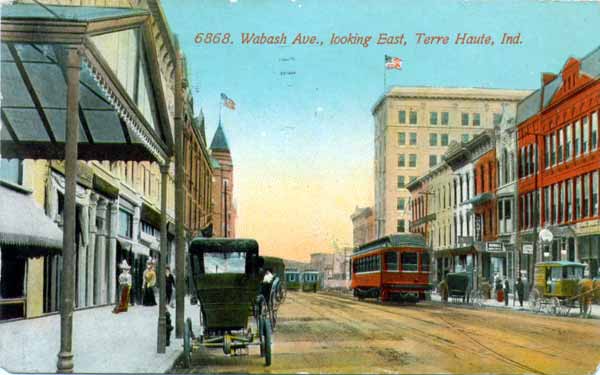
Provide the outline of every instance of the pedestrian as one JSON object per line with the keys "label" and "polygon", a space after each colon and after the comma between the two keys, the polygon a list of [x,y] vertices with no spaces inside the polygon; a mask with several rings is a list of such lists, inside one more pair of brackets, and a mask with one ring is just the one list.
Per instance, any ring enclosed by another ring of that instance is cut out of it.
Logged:
{"label": "pedestrian", "polygon": [[519,275],[516,285],[516,290],[518,297],[520,305],[520,307],[523,307],[523,302],[525,290],[524,292],[524,286],[525,286],[520,276]]}
{"label": "pedestrian", "polygon": [[509,298],[510,286],[508,278],[504,280],[504,300],[506,308],[508,306]]}
{"label": "pedestrian", "polygon": [[175,286],[175,280],[173,274],[172,274],[169,266],[165,266],[166,284],[166,293],[167,305],[171,305],[172,296],[173,294],[173,290]]}
{"label": "pedestrian", "polygon": [[156,305],[156,301],[154,292],[154,288],[156,284],[156,274],[154,268],[154,263],[152,259],[149,259],[147,263],[147,267],[143,274],[143,306],[152,306]]}
{"label": "pedestrian", "polygon": [[113,309],[113,313],[125,312],[128,310],[130,290],[132,283],[132,277],[129,272],[131,267],[130,267],[124,258],[121,264],[120,263],[121,273],[118,279],[120,292],[119,297],[119,304]]}

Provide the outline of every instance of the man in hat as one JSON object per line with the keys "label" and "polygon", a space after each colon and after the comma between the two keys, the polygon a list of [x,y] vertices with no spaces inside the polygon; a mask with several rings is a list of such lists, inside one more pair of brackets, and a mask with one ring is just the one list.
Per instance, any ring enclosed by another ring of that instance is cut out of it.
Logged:
{"label": "man in hat", "polygon": [[172,295],[173,295],[173,291],[175,284],[175,280],[173,274],[171,273],[170,266],[166,266],[165,268],[166,286],[166,301],[168,305],[171,305]]}
{"label": "man in hat", "polygon": [[124,258],[120,265],[121,273],[118,279],[120,290],[120,300],[119,304],[113,309],[113,313],[125,312],[128,310],[130,289],[132,284],[132,277],[129,272],[131,267],[130,267]]}

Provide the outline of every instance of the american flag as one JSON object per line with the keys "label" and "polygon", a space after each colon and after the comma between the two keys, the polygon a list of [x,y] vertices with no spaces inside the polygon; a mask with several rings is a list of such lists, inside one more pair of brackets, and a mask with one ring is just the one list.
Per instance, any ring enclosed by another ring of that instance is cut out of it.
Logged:
{"label": "american flag", "polygon": [[221,93],[221,98],[225,107],[226,107],[232,110],[235,110],[236,103],[225,94],[223,93]]}
{"label": "american flag", "polygon": [[385,55],[385,67],[388,69],[394,69],[401,70],[402,68],[402,59],[395,57]]}

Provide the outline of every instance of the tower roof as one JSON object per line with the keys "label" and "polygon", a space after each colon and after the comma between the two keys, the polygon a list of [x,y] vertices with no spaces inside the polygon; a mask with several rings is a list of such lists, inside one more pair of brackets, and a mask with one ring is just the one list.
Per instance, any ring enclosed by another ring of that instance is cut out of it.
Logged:
{"label": "tower roof", "polygon": [[222,151],[229,152],[229,146],[221,123],[220,121],[217,129],[215,133],[211,144],[210,149],[214,151]]}

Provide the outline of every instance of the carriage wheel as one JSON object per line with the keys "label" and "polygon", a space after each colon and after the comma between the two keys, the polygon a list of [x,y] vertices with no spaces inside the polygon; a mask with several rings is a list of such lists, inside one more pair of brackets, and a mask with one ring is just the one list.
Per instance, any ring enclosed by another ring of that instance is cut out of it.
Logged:
{"label": "carriage wheel", "polygon": [[268,319],[263,319],[262,325],[261,338],[261,347],[264,347],[264,351],[265,361],[266,367],[271,365],[271,341],[272,332],[270,322]]}
{"label": "carriage wheel", "polygon": [[191,334],[192,336],[192,332],[191,325],[192,327],[191,319],[189,318],[185,322],[184,329],[183,344],[184,348],[183,355],[183,365],[185,368],[189,368],[191,364],[191,352],[192,350],[191,345],[192,339]]}

